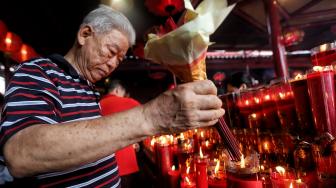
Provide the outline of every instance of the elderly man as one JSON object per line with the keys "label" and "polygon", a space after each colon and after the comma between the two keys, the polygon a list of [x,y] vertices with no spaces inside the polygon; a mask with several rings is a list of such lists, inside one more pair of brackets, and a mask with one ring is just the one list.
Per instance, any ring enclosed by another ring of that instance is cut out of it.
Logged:
{"label": "elderly man", "polygon": [[152,135],[183,131],[188,129],[213,125],[224,112],[221,108],[221,102],[216,95],[216,88],[211,81],[200,81],[181,85],[164,93],[147,103],[127,111],[101,117],[98,102],[98,93],[94,89],[94,83],[108,76],[121,62],[129,47],[135,43],[135,31],[125,16],[107,7],[103,6],[90,12],[84,19],[78,31],[74,45],[64,57],[60,55],[53,55],[47,58],[34,59],[23,63],[15,72],[10,82],[5,95],[5,103],[1,128],[1,154],[9,170],[14,177],[24,180],[29,176],[30,182],[23,185],[27,187],[118,187],[120,183],[114,152],[121,148],[140,141],[145,138]]}

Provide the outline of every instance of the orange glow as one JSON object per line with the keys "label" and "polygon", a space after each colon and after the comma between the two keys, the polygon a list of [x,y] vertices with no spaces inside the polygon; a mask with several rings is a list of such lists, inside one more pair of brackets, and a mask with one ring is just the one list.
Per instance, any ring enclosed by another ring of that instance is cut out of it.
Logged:
{"label": "orange glow", "polygon": [[188,166],[186,170],[186,173],[189,174],[190,170],[190,166]]}
{"label": "orange glow", "polygon": [[293,185],[291,181],[289,188],[293,188]]}
{"label": "orange glow", "polygon": [[245,168],[246,166],[245,167],[245,162],[244,155],[241,156],[240,166],[241,168]]}
{"label": "orange glow", "polygon": [[249,100],[245,100],[245,105],[249,105]]}
{"label": "orange glow", "polygon": [[265,98],[264,96],[265,100],[270,100],[270,95],[266,94],[268,95],[265,95]]}
{"label": "orange glow", "polygon": [[209,142],[208,139],[205,143],[206,147],[209,147]]}
{"label": "orange glow", "polygon": [[219,170],[220,166],[220,162],[221,161],[217,160],[215,168],[215,174],[217,174]]}
{"label": "orange glow", "polygon": [[191,183],[188,177],[185,177],[186,182],[190,185]]}
{"label": "orange glow", "polygon": [[298,74],[295,76],[295,80],[298,80],[303,78],[304,77],[300,74]]}
{"label": "orange glow", "polygon": [[204,131],[201,131],[201,137],[204,138]]}

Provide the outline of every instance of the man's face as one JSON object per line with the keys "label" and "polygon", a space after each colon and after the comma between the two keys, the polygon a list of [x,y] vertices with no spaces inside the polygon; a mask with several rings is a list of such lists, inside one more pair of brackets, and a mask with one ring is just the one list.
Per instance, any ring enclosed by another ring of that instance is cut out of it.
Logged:
{"label": "man's face", "polygon": [[94,83],[108,76],[117,68],[119,64],[123,59],[129,47],[127,37],[121,32],[117,30],[112,30],[111,32],[102,34],[93,33],[92,37],[89,37],[82,46],[79,63],[79,68],[84,77],[90,81],[90,82]]}

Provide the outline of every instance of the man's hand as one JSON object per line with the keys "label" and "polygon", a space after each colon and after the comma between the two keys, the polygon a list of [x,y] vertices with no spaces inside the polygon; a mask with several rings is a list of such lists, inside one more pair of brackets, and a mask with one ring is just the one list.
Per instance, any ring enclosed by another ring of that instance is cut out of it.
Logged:
{"label": "man's hand", "polygon": [[204,81],[197,81],[180,85],[173,90],[167,91],[155,99],[145,105],[145,109],[144,113],[149,114],[149,119],[147,120],[153,123],[154,132],[161,133],[166,133],[179,132],[195,128],[210,126],[216,123],[220,117],[224,115],[224,110],[221,108],[222,104],[221,100],[217,96],[217,90],[214,84],[208,80]]}

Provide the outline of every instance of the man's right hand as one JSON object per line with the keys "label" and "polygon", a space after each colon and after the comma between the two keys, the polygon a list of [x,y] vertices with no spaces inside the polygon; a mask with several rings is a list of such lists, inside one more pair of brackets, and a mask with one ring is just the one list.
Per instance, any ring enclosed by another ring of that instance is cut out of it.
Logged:
{"label": "man's right hand", "polygon": [[178,85],[175,89],[167,91],[155,99],[144,105],[144,111],[147,117],[147,121],[151,121],[153,126],[152,129],[155,133],[166,133],[179,132],[191,129],[202,127],[210,126],[216,123],[220,117],[224,115],[224,110],[221,108],[222,104],[221,100],[217,96],[217,90],[214,84],[208,80],[202,80],[204,81],[199,81]]}

